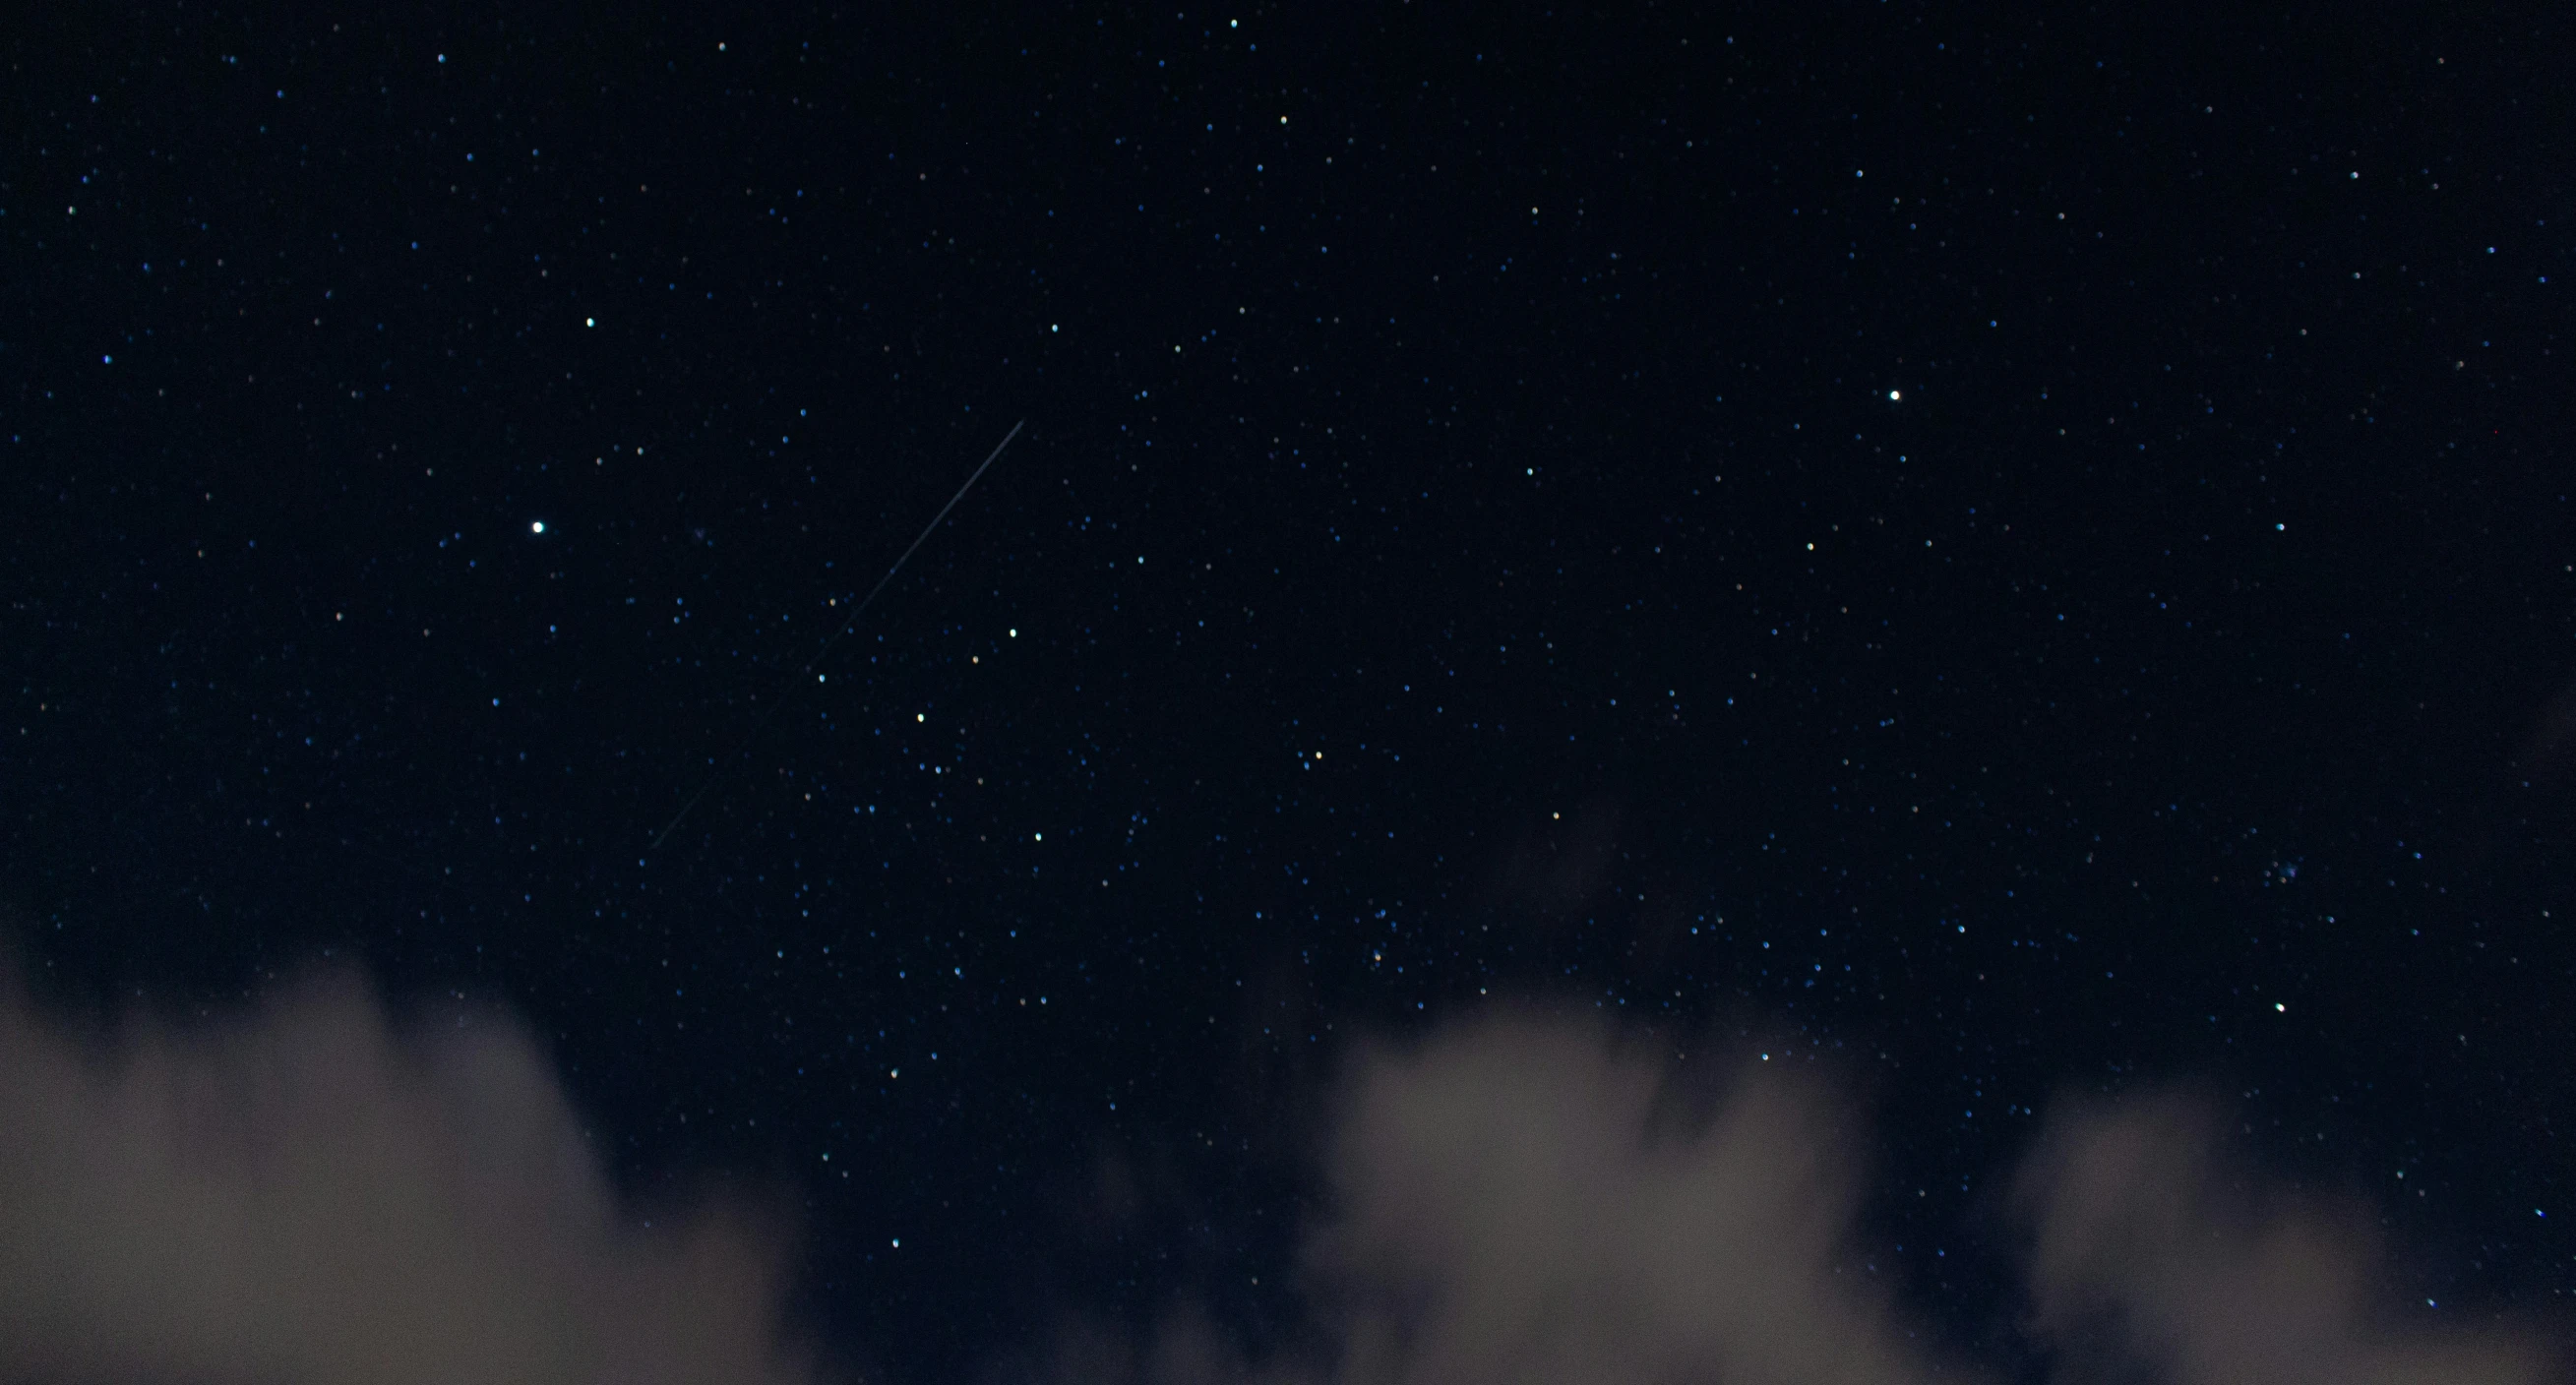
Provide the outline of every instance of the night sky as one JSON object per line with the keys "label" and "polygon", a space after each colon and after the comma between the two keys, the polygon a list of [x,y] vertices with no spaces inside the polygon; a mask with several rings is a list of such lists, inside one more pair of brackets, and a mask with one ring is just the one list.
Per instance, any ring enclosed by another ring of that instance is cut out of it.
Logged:
{"label": "night sky", "polygon": [[[1431,5],[1131,11],[954,8],[249,13],[169,4],[56,8],[0,37],[0,675],[0,915],[34,994],[66,1023],[245,1014],[314,969],[353,968],[399,1012],[459,996],[520,1017],[623,1197],[757,1184],[798,1211],[792,1310],[832,1356],[898,1385],[1006,1376],[1070,1313],[1140,1331],[1185,1298],[1255,1360],[1299,1331],[1321,1109],[1363,1038],[1400,1044],[1519,996],[1635,1033],[1759,1035],[1866,1088],[1864,1237],[1909,1313],[1993,1371],[2046,1374],[1988,1197],[2070,1093],[2208,1092],[2251,1168],[2365,1202],[2392,1250],[2389,1300],[2427,1314],[2556,1311],[2576,1289],[2570,986],[2576,975],[2576,476],[2570,457],[2567,25],[2207,6],[2189,22],[1884,4],[1475,14]],[[851,612],[1008,432],[1025,426],[865,610]]]}

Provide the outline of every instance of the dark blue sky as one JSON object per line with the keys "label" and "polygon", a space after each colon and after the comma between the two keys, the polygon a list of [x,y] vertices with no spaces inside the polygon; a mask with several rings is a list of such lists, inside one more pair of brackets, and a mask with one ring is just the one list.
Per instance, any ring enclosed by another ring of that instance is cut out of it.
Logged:
{"label": "dark blue sky", "polygon": [[[2564,30],[2434,15],[2011,19],[1916,5],[1470,16],[1410,6],[1354,13],[985,9],[343,19],[167,6],[56,16],[12,34],[0,153],[1,902],[35,971],[67,1004],[239,1002],[328,949],[405,996],[465,990],[528,1016],[630,1187],[745,1169],[788,1179],[811,1204],[810,1310],[905,1381],[945,1378],[1036,1330],[1036,1302],[1138,1313],[1189,1287],[1250,1341],[1295,1314],[1281,1270],[1309,1192],[1309,1100],[1346,1039],[1534,989],[1685,1024],[1752,1012],[1877,1071],[1887,1196],[1871,1211],[1928,1306],[1972,1342],[2010,1335],[1976,1196],[2057,1093],[2186,1078],[2234,1095],[2263,1158],[2384,1202],[2414,1274],[2466,1299],[2538,1303],[2576,1288],[2567,1194],[2570,749],[2545,728],[2576,667],[2567,409]],[[796,673],[1007,429],[1027,429],[814,673]]]}

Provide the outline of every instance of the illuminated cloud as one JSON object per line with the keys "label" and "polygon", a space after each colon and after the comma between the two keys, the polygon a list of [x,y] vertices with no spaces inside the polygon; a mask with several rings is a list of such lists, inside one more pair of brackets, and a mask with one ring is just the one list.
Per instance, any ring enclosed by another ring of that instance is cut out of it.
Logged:
{"label": "illuminated cloud", "polygon": [[397,1033],[364,986],[343,978],[304,987],[252,1017],[183,1027],[137,1018],[96,1044],[77,1042],[34,1012],[13,984],[0,997],[0,1379],[330,1382],[563,1382],[785,1382],[808,1376],[779,1340],[782,1238],[737,1212],[716,1209],[652,1226],[616,1203],[549,1069],[522,1030],[491,1014],[461,1011],[413,1034]]}
{"label": "illuminated cloud", "polygon": [[[69,1036],[8,987],[0,1006],[0,1380],[625,1383],[810,1381],[814,1370],[782,1333],[786,1235],[740,1208],[714,1204],[677,1218],[620,1205],[538,1049],[506,1018],[461,1008],[409,1029],[392,1024],[364,986],[342,977],[302,987],[252,1015],[185,1026],[134,1018],[95,1043]],[[1323,1198],[1299,1259],[1310,1319],[1259,1362],[1184,1303],[1143,1339],[1079,1321],[1061,1330],[1033,1375],[1067,1385],[1623,1385],[1984,1382],[1999,1373],[1934,1352],[1922,1324],[1874,1272],[1861,1219],[1869,1132],[1828,1065],[1617,1029],[1594,1017],[1505,1009],[1436,1030],[1418,1045],[1360,1048],[1321,1107]],[[2010,1186],[2026,1251],[2028,1338],[2056,1381],[2150,1380],[2178,1385],[2519,1385],[2566,1378],[2565,1357],[2520,1326],[2436,1327],[2389,1292],[2385,1253],[2360,1210],[2269,1191],[2223,1158],[2211,1109],[2170,1098],[2078,1107],[2054,1123]]]}
{"label": "illuminated cloud", "polygon": [[[1338,1215],[1314,1240],[1313,1266],[1341,1303],[1339,1377],[1348,1385],[1714,1381],[1911,1382],[1933,1378],[1932,1361],[1876,1287],[1853,1243],[1861,1181],[1848,1113],[1813,1069],[1743,1053],[1677,1060],[1669,1050],[1622,1050],[1602,1027],[1515,1014],[1449,1031],[1413,1054],[1382,1054],[1363,1064],[1352,1086],[1328,1164]],[[1674,1079],[1692,1062],[1716,1066],[1707,1100]]]}
{"label": "illuminated cloud", "polygon": [[2220,1123],[2214,1109],[2188,1098],[2166,1097],[2081,1109],[2060,1119],[2017,1181],[2016,1200],[2033,1233],[2027,1274],[2035,1311],[2031,1327],[2068,1365],[2061,1375],[2082,1379],[2108,1357],[2150,1366],[2147,1378],[2187,1385],[2309,1385],[2511,1385],[2564,1378],[2537,1334],[2509,1326],[2441,1327],[2404,1311],[2387,1281],[2387,1256],[2362,1207],[2331,1204],[2256,1185],[2220,1156]]}
{"label": "illuminated cloud", "polygon": [[[1860,1220],[1869,1132],[1824,1064],[1767,1060],[1746,1044],[1675,1044],[1588,1020],[1520,1011],[1444,1028],[1417,1047],[1366,1051],[1346,1075],[1325,1149],[1326,1210],[1308,1233],[1304,1269],[1317,1316],[1294,1349],[1252,1365],[1186,1306],[1138,1346],[1091,1325],[1066,1332],[1051,1376],[1059,1382],[1314,1385],[1626,1385],[1705,1381],[1747,1385],[2000,1380],[2008,1367],[1947,1358],[1871,1270]],[[2008,1369],[2074,1385],[2110,1380],[2182,1385],[2529,1385],[2568,1378],[2564,1356],[2528,1325],[2432,1326],[2391,1291],[2386,1252],[2359,1212],[2278,1194],[2222,1154],[2215,1117],[2186,1100],[2078,1106],[2054,1123],[2010,1185],[2025,1257],[2028,1359]]]}

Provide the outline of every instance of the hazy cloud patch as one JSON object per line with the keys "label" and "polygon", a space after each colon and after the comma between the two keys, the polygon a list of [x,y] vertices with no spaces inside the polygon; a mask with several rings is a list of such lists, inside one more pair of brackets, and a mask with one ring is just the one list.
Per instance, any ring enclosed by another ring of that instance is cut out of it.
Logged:
{"label": "hazy cloud patch", "polygon": [[364,985],[345,976],[314,981],[249,1015],[186,1026],[135,1016],[94,1042],[75,1038],[37,1012],[14,983],[0,988],[0,1379],[328,1382],[783,1382],[811,1377],[780,1337],[784,1235],[737,1206],[653,1221],[618,1206],[547,1063],[523,1031],[501,1015],[464,1011],[400,1032]]}
{"label": "hazy cloud patch", "polygon": [[[1754,1054],[1681,1058],[1668,1048],[1625,1047],[1600,1024],[1515,1012],[1445,1032],[1414,1052],[1378,1054],[1358,1066],[1328,1160],[1337,1213],[1314,1237],[1312,1267],[1337,1302],[1340,1378],[1351,1385],[1446,1385],[1450,1382],[1913,1381],[1930,1379],[1933,1364],[1866,1272],[1853,1242],[1862,1180],[1841,1095],[1806,1065],[1761,1062]],[[1712,1094],[1681,1087],[1675,1071],[1690,1062],[1725,1064]]]}
{"label": "hazy cloud patch", "polygon": [[2050,1381],[2220,1385],[2523,1385],[2569,1378],[2562,1344],[2527,1324],[2438,1325],[2393,1292],[2389,1255],[2361,1209],[2289,1194],[2225,1152],[2214,1108],[2173,1096],[2068,1104],[2017,1169],[1998,1172],[2020,1241],[2028,1356],[2012,1364],[1962,1360],[1933,1348],[1929,1305],[1903,1302],[1872,1273],[1861,1209],[1874,1172],[1859,1152],[1875,1142],[1848,1084],[1827,1063],[1765,1059],[1754,1042],[1683,1042],[1579,1014],[1515,1009],[1447,1026],[1417,1044],[1363,1049],[1341,1077],[1323,1147],[1324,1201],[1305,1237],[1303,1294],[1314,1314],[1293,1349],[1250,1363],[1203,1318],[1184,1309],[1136,1344],[1086,1325],[1060,1335],[1054,1380],[1172,1385],[1255,1380],[1291,1385],[1643,1385],[1991,1381],[2041,1370]]}
{"label": "hazy cloud patch", "polygon": [[[619,1204],[543,1054],[507,1017],[465,1008],[398,1026],[362,984],[343,975],[294,988],[252,1013],[196,1024],[132,1017],[103,1038],[74,1037],[0,981],[0,1380],[408,1382],[800,1382],[815,1372],[782,1323],[792,1236],[737,1202],[651,1215]],[[1101,1385],[1743,1385],[2000,1380],[2006,1368],[1935,1351],[1928,1304],[1906,1302],[1875,1273],[1863,1208],[1872,1183],[1867,1115],[1832,1063],[1765,1059],[1759,1044],[1616,1026],[1591,1011],[1495,1007],[1407,1043],[1356,1047],[1310,1111],[1319,1198],[1297,1253],[1302,1321],[1281,1325],[1258,1358],[1185,1301],[1142,1335],[1075,1318],[990,1377]],[[2016,1171],[1998,1170],[2024,1254],[2023,1333],[2052,1380],[2200,1385],[2528,1385],[2569,1378],[2562,1342],[2529,1326],[2411,1310],[2393,1291],[2389,1257],[2364,1208],[2284,1191],[2227,1154],[2216,1107],[2172,1096],[2066,1104]]]}
{"label": "hazy cloud patch", "polygon": [[2296,1194],[2253,1178],[2222,1153],[2220,1114],[2206,1102],[2166,1094],[2113,1105],[2083,1104],[2060,1116],[2018,1177],[2014,1200],[2031,1233],[2027,1272],[2035,1334],[2058,1351],[2070,1379],[2090,1376],[2105,1358],[2132,1360],[2173,1385],[2308,1385],[2513,1385],[2565,1378],[2540,1334],[2517,1325],[2444,1326],[2408,1310],[2389,1282],[2389,1257],[2364,1207]]}

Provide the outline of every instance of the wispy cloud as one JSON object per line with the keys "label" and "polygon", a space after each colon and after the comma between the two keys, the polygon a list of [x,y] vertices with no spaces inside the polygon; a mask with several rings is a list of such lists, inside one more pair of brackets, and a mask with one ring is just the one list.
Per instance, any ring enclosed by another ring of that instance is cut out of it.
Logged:
{"label": "wispy cloud", "polygon": [[1448,1382],[1829,1381],[1900,1382],[1931,1379],[1932,1364],[1852,1252],[1860,1182],[1849,1118],[1828,1084],[1785,1063],[1725,1063],[1710,1101],[1691,1101],[1673,1077],[1690,1060],[1640,1046],[1628,1052],[1596,1025],[1519,1014],[1485,1020],[1438,1036],[1418,1052],[1381,1054],[1361,1064],[1329,1160],[1337,1214],[1313,1241],[1313,1268],[1338,1304],[1339,1377],[1352,1385],[1444,1385]]}
{"label": "wispy cloud", "polygon": [[39,1017],[13,985],[0,999],[0,1379],[239,1380],[302,1382],[784,1382],[808,1377],[779,1337],[783,1236],[742,1208],[708,1207],[655,1226],[617,1204],[548,1066],[523,1032],[496,1014],[463,1011],[399,1033],[365,987],[345,977],[314,982],[252,1016],[188,1027],[137,1018],[88,1043]]}
{"label": "wispy cloud", "polygon": [[[185,1026],[138,1017],[88,1039],[47,1020],[12,986],[0,995],[0,1379],[340,1382],[798,1382],[815,1376],[781,1319],[791,1237],[740,1202],[644,1214],[611,1191],[551,1070],[523,1031],[500,1015],[464,1009],[401,1026],[347,976],[298,987],[254,1014]],[[1299,1257],[1308,1320],[1257,1361],[1184,1303],[1144,1339],[1078,1322],[1062,1330],[1037,1374],[1068,1385],[1495,1385],[1995,1381],[2004,1367],[1938,1353],[1923,1314],[1875,1275],[1863,1217],[1871,1128],[1827,1063],[1766,1061],[1750,1046],[1620,1029],[1594,1016],[1498,1008],[1406,1044],[1357,1049],[1320,1109],[1323,1197]],[[2162,1097],[2069,1106],[2008,1183],[2025,1260],[2026,1338],[2055,1381],[2150,1380],[2181,1385],[2535,1385],[2569,1376],[2557,1338],[2490,1318],[2459,1327],[2402,1308],[2365,1210],[2273,1189],[2223,1152],[2215,1107]]]}
{"label": "wispy cloud", "polygon": [[2165,1094],[2118,1105],[2082,1105],[2061,1115],[2017,1180],[2016,1203],[2032,1234],[2027,1276],[2035,1313],[2030,1327],[2069,1365],[2067,1379],[2106,1375],[2105,1360],[2136,1363],[2129,1375],[2188,1385],[2437,1385],[2513,1385],[2565,1378],[2542,1337],[2525,1326],[2452,1327],[2403,1311],[2390,1283],[2388,1256],[2365,1211],[2263,1183],[2222,1157],[2218,1112],[2204,1101]]}
{"label": "wispy cloud", "polygon": [[2357,1210],[2280,1193],[2223,1152],[2214,1109],[2175,1097],[2071,1106],[2012,1179],[2012,1217],[1986,1229],[2025,1248],[2027,1356],[2013,1363],[1956,1359],[1934,1349],[1924,1306],[1906,1304],[1872,1272],[1862,1215],[1872,1131],[1829,1064],[1765,1060],[1753,1045],[1681,1044],[1587,1019],[1518,1010],[1444,1028],[1416,1046],[1376,1048],[1351,1065],[1326,1145],[1326,1210],[1308,1233],[1305,1290],[1317,1312],[1298,1348],[1265,1365],[1248,1364],[1188,1308],[1142,1345],[1124,1349],[1095,1326],[1068,1333],[1057,1380],[1181,1385],[1268,1377],[1284,1385],[1472,1385],[1989,1381],[2038,1369],[2066,1385],[2112,1380],[2195,1385],[2517,1385],[2569,1378],[2563,1351],[2528,1322],[2441,1327],[2408,1312],[2390,1287],[2388,1253]]}

